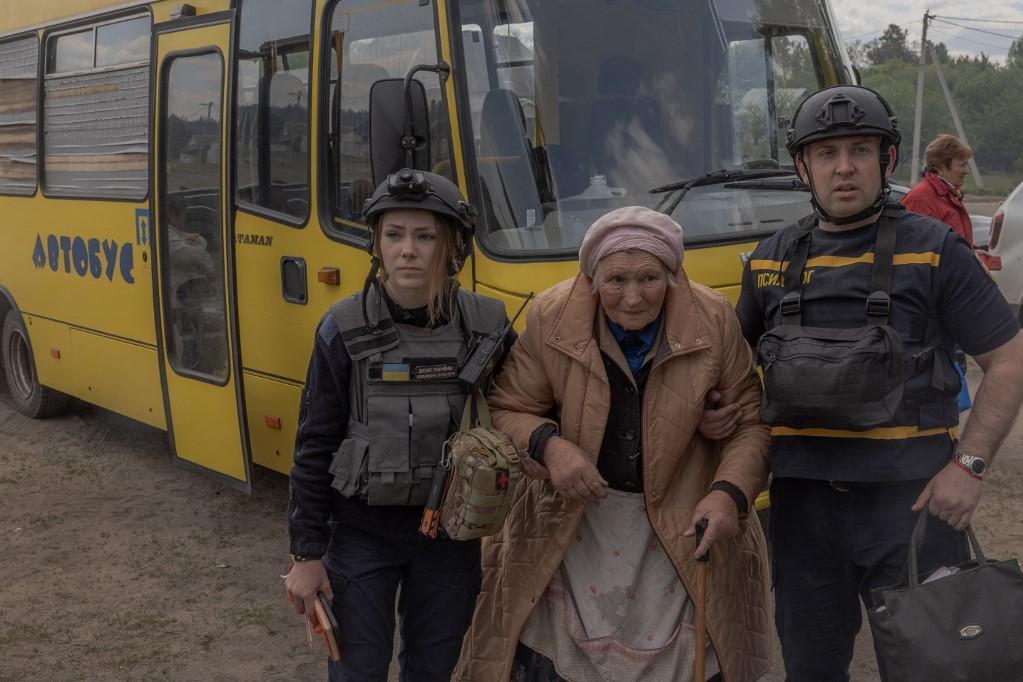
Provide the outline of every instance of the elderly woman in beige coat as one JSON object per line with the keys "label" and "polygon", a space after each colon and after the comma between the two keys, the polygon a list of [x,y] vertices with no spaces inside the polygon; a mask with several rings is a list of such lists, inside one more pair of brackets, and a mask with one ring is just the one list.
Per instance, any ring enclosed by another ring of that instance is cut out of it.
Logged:
{"label": "elderly woman in beige coat", "polygon": [[[484,583],[454,679],[471,681],[672,682],[692,680],[696,638],[693,601],[697,557],[709,549],[707,678],[727,682],[755,680],[767,671],[770,651],[765,540],[751,505],[766,481],[769,432],[759,421],[760,382],[730,303],[719,293],[689,281],[682,267],[682,228],[669,217],[642,207],[627,207],[605,215],[589,229],[580,249],[581,274],[542,293],[530,308],[525,331],[510,354],[489,398],[494,422],[524,452],[528,483],[520,486],[503,531],[483,547]],[[697,432],[707,396],[738,405],[738,429],[720,443],[707,440]],[[709,523],[702,545],[696,547],[694,525],[703,518]]]}

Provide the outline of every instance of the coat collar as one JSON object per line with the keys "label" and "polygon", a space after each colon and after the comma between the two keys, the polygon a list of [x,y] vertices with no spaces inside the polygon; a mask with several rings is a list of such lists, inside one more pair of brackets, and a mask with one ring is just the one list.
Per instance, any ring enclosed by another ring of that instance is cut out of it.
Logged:
{"label": "coat collar", "polygon": [[941,196],[947,196],[951,199],[957,202],[961,201],[959,194],[952,185],[942,178],[939,174],[928,171],[925,176],[935,193]]}
{"label": "coat collar", "polygon": [[[599,303],[597,295],[591,292],[591,280],[581,272],[571,281],[568,293],[552,306],[551,315],[554,321],[545,339],[546,344],[572,357],[582,361],[592,345],[598,345],[593,333]],[[662,342],[658,346],[655,364],[668,357],[674,357],[710,347],[707,321],[693,294],[691,285],[683,269],[677,272],[678,286],[668,288],[663,305]]]}

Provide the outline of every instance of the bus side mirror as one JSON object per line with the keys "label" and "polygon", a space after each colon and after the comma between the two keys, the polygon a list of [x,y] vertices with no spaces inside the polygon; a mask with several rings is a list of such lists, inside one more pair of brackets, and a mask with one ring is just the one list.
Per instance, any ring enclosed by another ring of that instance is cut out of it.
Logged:
{"label": "bus side mirror", "polygon": [[[370,123],[369,133],[371,168],[374,186],[378,186],[390,174],[410,165],[406,156],[411,152],[413,169],[430,170],[429,120],[426,92],[422,83],[414,79],[409,80],[408,100],[406,100],[405,79],[398,78],[377,80],[370,89],[369,113]],[[405,130],[410,130],[411,134],[407,135]]]}

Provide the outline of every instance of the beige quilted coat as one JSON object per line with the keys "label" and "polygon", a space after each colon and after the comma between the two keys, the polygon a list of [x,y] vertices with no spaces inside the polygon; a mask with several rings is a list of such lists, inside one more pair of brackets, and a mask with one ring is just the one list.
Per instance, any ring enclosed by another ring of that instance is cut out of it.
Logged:
{"label": "beige quilted coat", "polygon": [[[645,495],[650,521],[690,595],[696,589],[693,539],[682,537],[694,507],[714,480],[730,480],[752,500],[766,482],[769,432],[759,421],[760,385],[751,355],[729,301],[711,289],[689,282],[682,272],[678,288],[669,288],[665,303],[664,331],[645,390],[643,434]],[[590,280],[581,274],[540,294],[528,313],[526,330],[513,348],[489,398],[495,426],[509,435],[518,448],[527,449],[530,434],[556,409],[561,435],[579,446],[596,463],[611,399],[607,376],[593,332],[597,300],[590,290]],[[454,680],[493,682],[508,680],[518,637],[533,607],[546,588],[581,520],[583,507],[557,495],[549,481],[523,479],[502,534],[486,541],[483,550],[483,586]],[[754,681],[768,671],[771,645],[765,541],[756,516],[750,515],[736,538],[715,544],[708,573],[709,633],[726,682]],[[702,438],[696,430],[708,391],[715,388],[724,394],[724,403],[741,402],[743,418],[739,430],[719,446]]]}

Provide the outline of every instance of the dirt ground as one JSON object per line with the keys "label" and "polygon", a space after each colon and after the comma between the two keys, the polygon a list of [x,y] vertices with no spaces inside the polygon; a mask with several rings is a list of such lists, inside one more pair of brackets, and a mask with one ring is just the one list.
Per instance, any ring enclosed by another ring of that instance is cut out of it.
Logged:
{"label": "dirt ground", "polygon": [[[97,408],[83,407],[70,415],[46,421],[32,421],[13,411],[5,392],[0,395],[0,681],[109,680],[304,680],[325,678],[320,650],[309,651],[303,626],[284,601],[281,578],[286,550],[287,478],[263,469],[256,471],[253,496],[243,495],[169,463],[166,434]],[[1003,448],[987,483],[975,527],[990,557],[1023,556],[1023,422],[1019,422]],[[853,680],[876,679],[868,637],[864,630],[858,643]],[[973,367],[970,384],[975,387],[979,377]],[[772,674],[767,680],[782,680],[784,675]]]}

